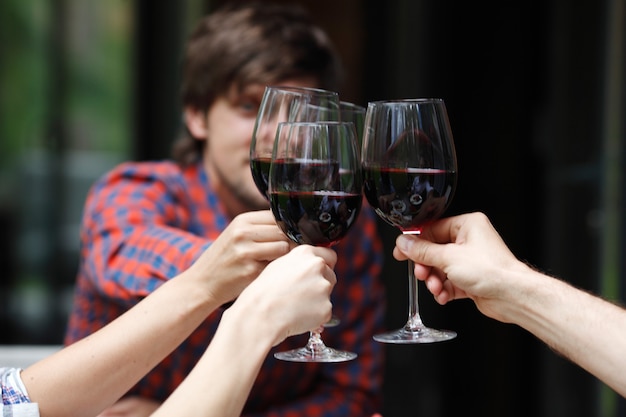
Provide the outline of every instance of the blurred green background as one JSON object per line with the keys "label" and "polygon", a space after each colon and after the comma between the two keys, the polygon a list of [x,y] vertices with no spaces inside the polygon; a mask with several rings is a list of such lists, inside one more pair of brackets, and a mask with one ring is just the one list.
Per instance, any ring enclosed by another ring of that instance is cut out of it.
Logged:
{"label": "blurred green background", "polygon": [[[334,39],[349,74],[340,93],[343,99],[363,105],[375,99],[438,96],[446,101],[457,148],[460,183],[449,214],[478,210],[486,212],[511,248],[522,259],[583,288],[619,302],[626,300],[626,240],[624,163],[626,159],[626,0],[529,0],[522,2],[459,2],[451,0],[279,0],[303,4]],[[180,121],[177,93],[180,50],[196,19],[226,1],[70,0],[3,0],[0,4],[0,320],[0,344],[58,344],[62,339],[78,262],[80,213],[88,189],[96,178],[122,160],[165,158]],[[451,343],[428,346],[387,346],[384,417],[424,416],[615,417],[626,416],[624,400],[519,328],[484,318],[468,300],[439,307],[423,289],[420,295],[421,311],[427,324],[456,330],[460,337]],[[388,326],[393,329],[405,322],[407,306],[406,266],[390,257],[396,231],[381,222],[379,231],[388,255],[383,276],[388,294]]]}

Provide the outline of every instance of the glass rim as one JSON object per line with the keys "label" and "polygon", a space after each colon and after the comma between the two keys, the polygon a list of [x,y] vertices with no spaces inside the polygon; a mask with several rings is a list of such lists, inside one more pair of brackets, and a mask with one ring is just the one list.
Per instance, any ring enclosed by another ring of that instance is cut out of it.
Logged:
{"label": "glass rim", "polygon": [[334,121],[331,121],[286,121],[278,123],[278,127],[286,125],[297,127],[318,126],[322,127],[324,126],[347,125],[353,125],[355,124],[351,121],[332,120]]}
{"label": "glass rim", "polygon": [[313,87],[295,86],[282,85],[266,85],[266,91],[272,89],[278,91],[285,91],[295,93],[302,93],[319,94],[336,97],[339,97],[339,93],[334,91],[320,88]]}
{"label": "glass rim", "polygon": [[367,104],[369,105],[399,104],[406,103],[408,104],[435,103],[442,103],[445,101],[441,98],[407,98],[405,99],[395,99],[381,100],[371,101]]}

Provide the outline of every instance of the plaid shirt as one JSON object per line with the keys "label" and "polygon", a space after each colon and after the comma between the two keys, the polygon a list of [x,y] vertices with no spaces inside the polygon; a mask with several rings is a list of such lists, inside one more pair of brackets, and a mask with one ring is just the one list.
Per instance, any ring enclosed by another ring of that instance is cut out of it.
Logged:
{"label": "plaid shirt", "polygon": [[[199,164],[183,169],[172,162],[125,163],[114,169],[94,185],[87,199],[81,230],[81,259],[73,308],[66,336],[67,345],[94,332],[120,315],[161,284],[189,267],[194,261],[226,227],[229,221],[220,202],[212,191],[209,180]],[[371,416],[373,412],[380,411],[383,367],[383,346],[372,340],[372,335],[382,330],[385,295],[383,286],[379,279],[383,259],[382,245],[377,236],[375,216],[365,203],[357,223],[336,247],[338,262],[335,269],[339,281],[332,292],[333,313],[341,319],[340,326],[324,329],[323,338],[328,345],[358,353],[358,358],[351,362],[336,364],[311,364],[282,362],[268,355],[262,367],[244,410],[244,416],[286,417],[307,416]],[[186,376],[203,353],[217,327],[223,310],[218,309],[176,350],[134,387],[130,394],[164,400]],[[279,351],[304,346],[307,335],[289,338],[274,349]],[[219,383],[220,375],[206,375]]]}
{"label": "plaid shirt", "polygon": [[2,396],[2,405],[11,405],[31,402],[29,398],[20,376],[21,370],[20,368],[14,368],[4,367],[0,369],[0,389]]}
{"label": "plaid shirt", "polygon": [[4,367],[0,369],[0,390],[2,394],[2,401],[0,404],[0,416],[5,417],[40,417],[38,403],[31,403],[20,375],[21,369]]}

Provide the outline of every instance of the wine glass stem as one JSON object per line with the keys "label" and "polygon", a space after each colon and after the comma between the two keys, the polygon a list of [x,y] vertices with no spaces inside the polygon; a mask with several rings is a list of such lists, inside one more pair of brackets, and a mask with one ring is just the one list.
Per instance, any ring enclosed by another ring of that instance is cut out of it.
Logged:
{"label": "wine glass stem", "polygon": [[414,262],[409,259],[408,262],[409,295],[409,315],[408,320],[405,326],[405,329],[413,332],[421,330],[424,327],[419,313],[418,290],[418,282],[415,276],[414,269]]}
{"label": "wine glass stem", "polygon": [[322,354],[326,347],[324,343],[321,338],[321,332],[323,331],[323,327],[318,327],[318,328],[310,332],[309,339],[307,343],[307,349],[311,352],[313,356]]}

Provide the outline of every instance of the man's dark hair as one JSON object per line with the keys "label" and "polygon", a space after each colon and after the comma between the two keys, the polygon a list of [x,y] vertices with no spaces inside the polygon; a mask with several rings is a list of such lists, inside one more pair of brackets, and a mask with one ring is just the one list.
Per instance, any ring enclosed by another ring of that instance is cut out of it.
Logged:
{"label": "man's dark hair", "polygon": [[[281,80],[308,77],[318,81],[320,88],[337,91],[341,77],[341,66],[339,58],[330,39],[322,29],[313,23],[310,17],[301,6],[255,2],[231,2],[203,18],[192,33],[188,41],[183,58],[181,92],[183,107],[192,107],[200,111],[206,111],[217,97],[225,94],[233,87],[240,90],[253,83],[265,85],[273,84]],[[194,140],[186,130],[173,147],[174,158],[184,166],[199,158],[204,141]]]}

